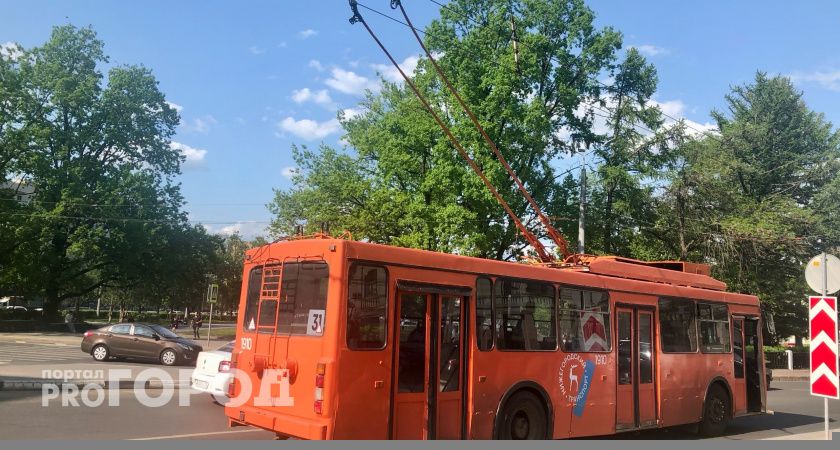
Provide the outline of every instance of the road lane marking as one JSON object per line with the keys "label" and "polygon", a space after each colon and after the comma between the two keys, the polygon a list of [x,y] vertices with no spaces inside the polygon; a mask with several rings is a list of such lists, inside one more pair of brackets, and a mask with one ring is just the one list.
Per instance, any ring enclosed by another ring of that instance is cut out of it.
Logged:
{"label": "road lane marking", "polygon": [[234,434],[255,432],[264,431],[268,430],[256,429],[250,429],[248,430],[244,430],[222,431],[216,432],[194,433],[188,434],[170,435],[151,437],[137,438],[127,439],[130,440],[135,440],[139,441],[148,440],[157,440],[174,439],[194,437],[207,436],[225,434]]}

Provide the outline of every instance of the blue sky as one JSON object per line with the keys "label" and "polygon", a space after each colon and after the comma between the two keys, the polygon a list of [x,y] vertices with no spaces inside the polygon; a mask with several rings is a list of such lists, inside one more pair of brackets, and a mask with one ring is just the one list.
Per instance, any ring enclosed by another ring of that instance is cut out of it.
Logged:
{"label": "blue sky", "polygon": [[[182,123],[174,142],[189,157],[180,179],[191,219],[205,224],[213,232],[241,231],[248,238],[260,233],[271,218],[264,205],[273,198],[272,189],[289,187],[292,143],[316,146],[321,142],[340,147],[341,131],[335,120],[337,110],[355,107],[364,88],[377,86],[377,71],[389,78],[395,76],[362,27],[349,25],[347,0],[222,2],[218,1],[155,1],[133,2],[93,1],[0,1],[0,45],[15,41],[26,47],[42,44],[48,37],[52,26],[69,22],[79,26],[92,25],[104,42],[114,64],[141,63],[152,69],[169,101],[181,109]],[[589,0],[599,26],[610,25],[624,33],[626,45],[637,46],[657,67],[660,80],[656,101],[673,117],[685,117],[700,126],[709,122],[709,110],[724,107],[723,97],[731,85],[750,82],[756,70],[791,76],[812,108],[825,114],[829,121],[840,123],[840,2],[832,1],[785,2],[773,0],[749,1],[643,1]],[[419,50],[407,29],[367,12],[366,16],[399,59],[409,64]],[[437,6],[427,0],[403,0],[416,25],[426,24],[438,14]],[[361,0],[366,5],[391,14],[387,0]]]}

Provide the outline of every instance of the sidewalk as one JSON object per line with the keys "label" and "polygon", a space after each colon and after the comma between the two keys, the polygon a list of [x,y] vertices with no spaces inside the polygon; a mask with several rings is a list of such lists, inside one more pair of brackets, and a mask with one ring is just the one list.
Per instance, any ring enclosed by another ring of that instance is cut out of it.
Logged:
{"label": "sidewalk", "polygon": [[[823,429],[819,431],[793,434],[783,436],[768,438],[762,440],[825,440],[825,433]],[[840,439],[840,428],[831,428],[832,436],[832,440],[836,440]]]}
{"label": "sidewalk", "polygon": [[[783,369],[773,369],[773,382],[778,381],[806,381],[810,380],[810,371],[807,369],[797,369],[793,370]],[[772,387],[772,381],[771,384]]]}
{"label": "sidewalk", "polygon": [[[27,343],[65,345],[70,345],[79,346],[83,337],[82,333],[56,332],[0,332],[0,342]],[[226,338],[219,338],[211,336],[209,348],[215,348],[220,344],[229,342],[232,339]],[[202,330],[201,334],[202,338],[193,341],[207,348],[206,330]],[[178,330],[179,335],[186,338],[191,339],[192,330]]]}

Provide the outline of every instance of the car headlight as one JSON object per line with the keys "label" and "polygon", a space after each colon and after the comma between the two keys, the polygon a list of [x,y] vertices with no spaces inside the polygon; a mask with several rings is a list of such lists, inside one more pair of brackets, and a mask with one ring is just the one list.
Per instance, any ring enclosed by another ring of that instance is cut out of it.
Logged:
{"label": "car headlight", "polygon": [[189,351],[194,350],[192,349],[194,348],[189,345],[181,343],[177,343],[177,345],[178,345],[182,348]]}

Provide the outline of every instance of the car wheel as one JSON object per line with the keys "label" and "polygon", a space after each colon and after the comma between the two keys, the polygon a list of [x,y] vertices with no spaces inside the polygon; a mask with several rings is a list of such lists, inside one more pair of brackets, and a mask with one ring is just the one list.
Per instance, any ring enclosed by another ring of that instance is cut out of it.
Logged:
{"label": "car wheel", "polygon": [[91,353],[92,357],[97,361],[106,361],[109,356],[109,351],[107,347],[103,344],[98,344],[92,348]]}
{"label": "car wheel", "polygon": [[703,418],[700,424],[700,430],[703,435],[709,437],[721,436],[725,431],[728,425],[730,418],[730,402],[729,397],[725,389],[717,383],[710,388],[705,402]]}
{"label": "car wheel", "polygon": [[177,354],[171,349],[165,349],[160,356],[160,360],[163,365],[170,366],[174,365],[177,361]]}
{"label": "car wheel", "polygon": [[538,440],[547,439],[548,429],[547,413],[540,399],[531,393],[524,390],[513,395],[506,403],[501,415],[497,432],[497,438],[505,440]]}

